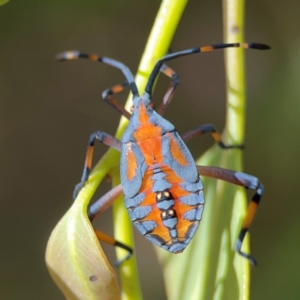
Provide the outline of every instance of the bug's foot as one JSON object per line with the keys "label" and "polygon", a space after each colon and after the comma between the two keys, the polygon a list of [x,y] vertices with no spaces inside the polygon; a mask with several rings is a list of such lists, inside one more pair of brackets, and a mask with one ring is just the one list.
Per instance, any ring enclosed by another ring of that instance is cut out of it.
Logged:
{"label": "bug's foot", "polygon": [[122,263],[127,260],[132,256],[132,253],[128,253],[125,257],[115,262],[115,267],[118,268],[119,268]]}

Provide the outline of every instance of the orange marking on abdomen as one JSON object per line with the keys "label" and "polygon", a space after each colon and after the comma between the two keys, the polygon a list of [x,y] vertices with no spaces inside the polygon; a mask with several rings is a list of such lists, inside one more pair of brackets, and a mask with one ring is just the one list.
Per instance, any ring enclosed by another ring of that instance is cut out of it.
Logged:
{"label": "orange marking on abdomen", "polygon": [[[169,166],[160,164],[158,166],[162,171],[166,175],[164,179],[168,181],[171,185],[170,192],[172,194],[172,198],[174,198],[174,206],[173,208],[176,212],[177,217],[178,221],[176,228],[178,232],[178,238],[181,242],[186,239],[186,233],[189,227],[193,222],[183,219],[183,214],[187,211],[193,208],[193,207],[183,204],[179,199],[179,198],[190,195],[191,193],[181,188],[180,185],[183,181]],[[154,181],[151,178],[153,174],[153,170],[148,169],[145,174],[142,183],[139,193],[144,193],[146,198],[140,203],[139,207],[147,206],[151,205],[152,211],[140,222],[149,220],[156,222],[157,226],[150,234],[157,235],[161,237],[167,244],[171,245],[173,242],[170,233],[169,229],[164,225],[161,216],[161,211],[157,206],[156,197],[156,193],[153,192],[152,189]]]}
{"label": "orange marking on abdomen", "polygon": [[170,133],[165,134],[167,135],[170,140],[170,151],[173,159],[177,161],[180,165],[185,166],[189,165],[188,164],[188,162],[185,157],[181,151],[177,142],[174,138]]}
{"label": "orange marking on abdomen", "polygon": [[183,218],[177,225],[178,240],[183,241],[190,237],[186,235],[189,228],[195,221],[183,220]]}
{"label": "orange marking on abdomen", "polygon": [[136,158],[134,154],[131,149],[131,143],[129,143],[125,146],[127,147],[126,150],[127,168],[127,178],[128,180],[132,180],[135,176],[137,168],[137,163]]}

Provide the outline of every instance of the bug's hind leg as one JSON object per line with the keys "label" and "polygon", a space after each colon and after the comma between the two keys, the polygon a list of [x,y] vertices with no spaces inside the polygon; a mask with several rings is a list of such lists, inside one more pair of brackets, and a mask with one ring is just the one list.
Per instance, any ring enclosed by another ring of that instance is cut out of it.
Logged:
{"label": "bug's hind leg", "polygon": [[188,131],[181,135],[182,139],[186,142],[194,138],[207,133],[211,133],[212,136],[217,144],[223,149],[230,149],[235,148],[242,149],[245,147],[242,145],[227,145],[222,141],[220,133],[215,129],[214,125],[210,124],[206,124],[199,126],[194,129]]}
{"label": "bug's hind leg", "polygon": [[95,229],[95,233],[99,241],[102,241],[110,245],[121,248],[129,252],[128,253],[124,258],[123,258],[117,261],[116,260],[115,266],[118,268],[122,263],[130,258],[133,254],[133,249],[130,247],[116,240],[112,237],[100,231],[96,230]]}
{"label": "bug's hind leg", "polygon": [[243,173],[216,167],[196,166],[200,174],[201,175],[214,178],[219,179],[247,188],[251,189],[255,189],[256,191],[251,200],[249,204],[246,216],[243,222],[242,227],[239,233],[238,239],[236,243],[236,251],[242,256],[249,260],[252,265],[257,265],[256,260],[249,254],[242,252],[242,244],[246,234],[247,233],[255,215],[263,193],[264,187],[256,177]]}
{"label": "bug's hind leg", "polygon": [[82,176],[81,181],[80,183],[76,185],[73,194],[73,199],[75,199],[81,189],[85,184],[88,179],[91,169],[94,150],[95,141],[98,140],[109,147],[115,148],[116,150],[120,151],[121,149],[121,142],[114,137],[106,133],[101,131],[97,131],[90,136],[87,149],[85,162]]}

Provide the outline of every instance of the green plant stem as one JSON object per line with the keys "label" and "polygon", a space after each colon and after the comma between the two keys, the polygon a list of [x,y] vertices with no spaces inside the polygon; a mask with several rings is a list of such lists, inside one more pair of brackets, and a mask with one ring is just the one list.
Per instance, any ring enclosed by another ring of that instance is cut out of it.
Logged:
{"label": "green plant stem", "polygon": [[[190,299],[207,299],[222,300],[249,299],[249,262],[234,251],[238,233],[241,227],[241,223],[246,211],[246,198],[244,189],[224,182],[206,178],[202,178],[204,185],[205,196],[206,202],[202,220],[199,228],[190,244],[182,254],[172,255],[163,250],[157,250],[163,266],[168,298],[173,300]],[[223,135],[224,142],[228,144],[243,144],[245,127],[245,95],[243,49],[227,49],[225,53],[227,89],[226,125]],[[244,2],[237,0],[224,1],[224,28],[225,42],[243,42]],[[196,164],[217,166],[234,170],[242,171],[242,153],[239,149],[221,150],[216,144],[198,160]],[[249,252],[249,241],[247,237],[243,244],[243,250]]]}
{"label": "green plant stem", "polygon": [[[244,50],[240,49],[228,49],[225,53],[226,90],[227,105],[226,120],[226,128],[223,136],[226,143],[231,144],[244,144],[245,128],[246,91],[245,82],[245,73]],[[224,42],[244,42],[244,32],[245,0],[223,0]],[[236,258],[234,261],[237,278],[239,285],[239,299],[250,299],[250,265],[248,261]],[[232,219],[237,226],[240,226],[240,219],[245,216],[247,207],[246,205],[247,201],[245,192],[238,188],[236,193],[240,193],[240,197],[234,203],[232,215]],[[233,158],[228,163],[228,167],[238,171],[243,171],[242,152],[236,152]],[[250,253],[249,233],[244,240],[244,251]]]}
{"label": "green plant stem", "polygon": [[[245,126],[245,82],[244,51],[240,49],[227,49],[225,52],[225,61],[226,79],[227,87],[226,92],[227,100],[226,123],[226,130],[224,136],[227,143],[232,144],[241,144],[244,142]],[[224,0],[223,3],[224,38],[224,42],[230,43],[231,42],[239,42],[244,41],[244,0]]]}

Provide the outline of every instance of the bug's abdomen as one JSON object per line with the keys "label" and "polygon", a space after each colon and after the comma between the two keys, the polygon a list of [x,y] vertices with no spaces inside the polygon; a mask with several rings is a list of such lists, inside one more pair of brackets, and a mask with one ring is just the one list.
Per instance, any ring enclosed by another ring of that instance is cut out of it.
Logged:
{"label": "bug's abdomen", "polygon": [[167,165],[160,163],[156,163],[149,167],[146,171],[138,194],[134,197],[125,199],[126,206],[133,222],[138,229],[144,236],[157,245],[173,253],[178,253],[183,251],[190,241],[194,234],[200,222],[204,204],[203,193],[203,187],[199,177],[196,182],[190,183],[183,180]]}

